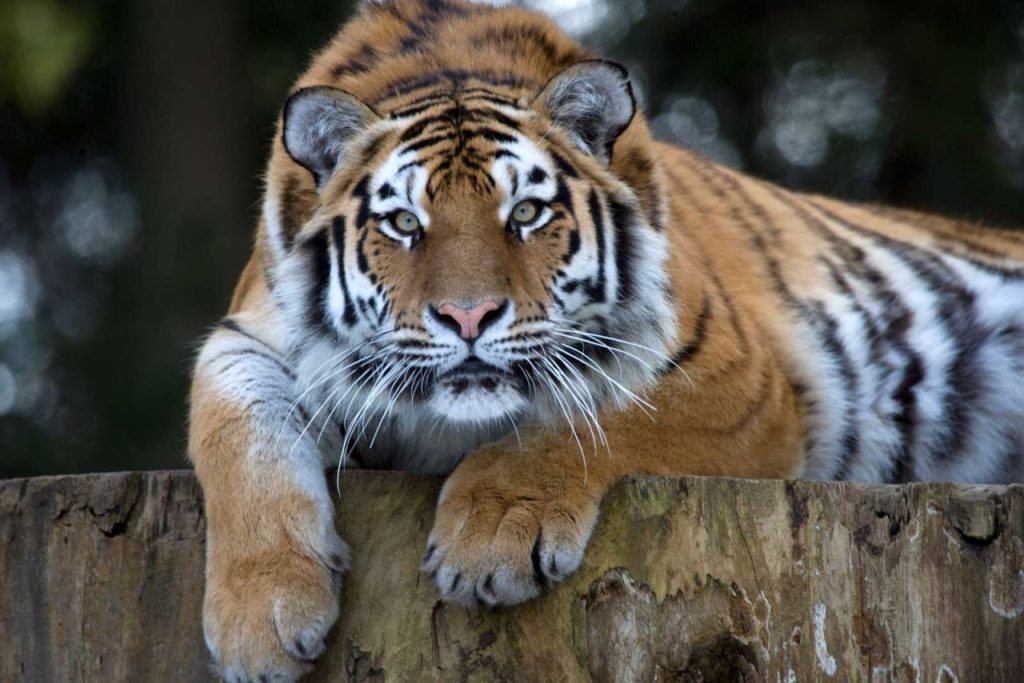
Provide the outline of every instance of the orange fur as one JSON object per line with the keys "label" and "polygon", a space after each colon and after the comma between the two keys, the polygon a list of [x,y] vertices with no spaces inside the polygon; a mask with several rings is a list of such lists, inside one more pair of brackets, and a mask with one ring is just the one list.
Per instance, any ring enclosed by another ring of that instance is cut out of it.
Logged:
{"label": "orange fur", "polygon": [[[365,8],[317,56],[295,87],[330,86],[347,91],[384,118],[431,92],[456,93],[482,85],[538,113],[522,124],[524,133],[572,161],[585,177],[573,192],[595,187],[603,197],[626,189],[646,223],[665,234],[669,245],[666,265],[677,326],[670,334],[676,349],[695,349],[644,391],[651,417],[639,408],[606,407],[600,416],[609,444],[589,450],[585,465],[569,426],[523,425],[518,436],[483,446],[457,467],[444,488],[425,566],[449,598],[466,599],[465,585],[472,582],[479,596],[502,571],[529,596],[539,554],[554,564],[585,546],[603,494],[622,476],[631,474],[790,477],[804,473],[808,425],[800,400],[803,389],[792,371],[801,354],[790,313],[771,281],[781,277],[794,292],[810,296],[833,287],[818,257],[830,247],[814,221],[845,220],[876,233],[998,265],[1024,262],[1024,242],[1018,234],[990,231],[926,215],[796,194],[652,140],[640,113],[616,141],[609,167],[579,151],[544,115],[535,98],[565,68],[593,57],[543,17],[525,10],[484,8],[464,1],[394,0]],[[206,494],[209,524],[207,634],[225,671],[298,675],[307,665],[290,640],[308,637],[308,655],[315,656],[318,640],[336,616],[335,573],[344,563],[325,528],[325,513],[284,470],[283,446],[267,440],[249,414],[216,383],[201,361],[193,387],[189,451]],[[438,189],[432,205],[430,234],[417,251],[395,251],[377,232],[364,238],[371,269],[388,284],[397,326],[418,319],[425,306],[445,301],[510,296],[524,315],[542,315],[546,305],[546,287],[570,233],[557,226],[517,245],[506,238],[496,217],[497,199],[474,188],[457,162],[452,182]],[[317,234],[331,213],[352,214],[354,183],[396,146],[397,130],[374,142],[359,140],[353,155],[361,164],[348,164],[321,191],[284,149],[280,122],[266,175],[267,193],[276,200],[286,247]],[[231,305],[232,316],[286,355],[280,317],[267,279],[279,257],[265,219]],[[279,599],[292,611],[282,621],[288,633],[274,633],[266,617]],[[416,83],[426,72],[443,74],[430,83]],[[573,567],[555,567],[558,578]],[[232,334],[220,329],[212,341]]]}

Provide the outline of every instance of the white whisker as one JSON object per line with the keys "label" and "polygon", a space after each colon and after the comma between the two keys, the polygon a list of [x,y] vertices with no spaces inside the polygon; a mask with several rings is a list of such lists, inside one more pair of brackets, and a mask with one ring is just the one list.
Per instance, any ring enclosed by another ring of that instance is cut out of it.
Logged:
{"label": "white whisker", "polygon": [[587,408],[583,405],[584,401],[578,394],[574,385],[569,380],[562,369],[554,365],[554,362],[549,357],[542,357],[540,360],[547,366],[553,379],[559,380],[569,398],[573,403],[584,420],[586,426],[590,434],[595,454],[597,450],[597,440],[596,435],[590,421]]}
{"label": "white whisker", "polygon": [[527,362],[539,378],[547,383],[551,394],[558,404],[576,442],[584,465],[585,477],[587,472],[587,463],[585,453],[566,404],[555,387],[552,380],[547,375],[547,370],[544,373],[538,372],[532,361],[528,360]]}
{"label": "white whisker", "polygon": [[604,340],[622,344],[650,352],[660,358],[675,365],[675,361],[663,352],[651,347],[637,342],[602,334],[586,331],[578,328],[578,323],[565,319],[559,318],[554,320],[559,323],[571,326],[561,328],[561,332],[570,332],[585,335],[591,338]]}
{"label": "white whisker", "polygon": [[[310,417],[305,426],[301,431],[292,446],[292,451],[299,444],[302,438],[308,431],[316,419],[331,400],[334,394],[345,386],[340,385],[335,389],[323,400],[318,408]],[[388,347],[363,360],[367,363],[371,362],[375,358],[386,351]]]}
{"label": "white whisker", "polygon": [[589,383],[580,371],[572,364],[571,359],[564,356],[563,348],[553,347],[554,358],[573,374],[576,381],[576,385],[584,395],[587,401],[586,416],[592,423],[600,437],[603,446],[608,450],[609,446],[606,435],[600,424],[598,416],[599,406]]}
{"label": "white whisker", "polygon": [[642,410],[653,421],[654,419],[648,410],[657,412],[657,408],[652,404],[639,396],[611,377],[607,372],[591,359],[577,349],[567,345],[562,345],[563,352],[573,353],[573,357],[586,364],[597,372],[606,381],[621,392]]}

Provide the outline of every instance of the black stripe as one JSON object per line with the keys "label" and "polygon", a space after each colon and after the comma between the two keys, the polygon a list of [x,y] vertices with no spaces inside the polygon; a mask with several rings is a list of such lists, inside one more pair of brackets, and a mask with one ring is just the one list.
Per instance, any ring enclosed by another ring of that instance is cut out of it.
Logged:
{"label": "black stripe", "polygon": [[312,420],[312,419],[305,407],[300,403],[294,403],[294,404],[290,401],[288,401],[289,405],[289,410],[292,405],[295,405],[295,410],[297,410],[301,419],[302,419],[304,425],[309,424]]}
{"label": "black stripe", "polygon": [[[356,261],[359,272],[365,275],[374,275],[370,272],[370,268],[365,251],[365,242],[370,231],[363,231],[357,240],[356,245]],[[370,277],[371,280],[375,285],[376,277]]]}
{"label": "black stripe", "polygon": [[378,52],[375,48],[368,44],[363,44],[355,54],[345,62],[334,67],[333,72],[336,78],[341,78],[350,75],[358,75],[367,73],[376,65],[379,57]]}
{"label": "black stripe", "polygon": [[568,250],[562,258],[563,263],[569,264],[579,251],[581,242],[578,228],[573,228],[569,230],[568,246]]}
{"label": "black stripe", "polygon": [[591,188],[588,198],[588,207],[594,230],[597,249],[598,272],[595,281],[587,284],[585,289],[592,302],[602,302],[606,300],[605,252],[604,223],[603,213],[596,190]]}
{"label": "black stripe", "polygon": [[363,316],[363,317],[368,319],[372,317],[371,312],[368,306],[366,298],[361,297],[356,297],[356,303],[358,310]]}
{"label": "black stripe", "polygon": [[424,132],[427,127],[433,123],[442,122],[446,121],[447,117],[439,115],[436,115],[419,120],[415,123],[405,130],[399,138],[399,143],[405,143],[418,137]]}
{"label": "black stripe", "polygon": [[516,132],[521,132],[521,126],[520,122],[498,111],[492,109],[488,109],[485,116],[487,120],[496,122]]}
{"label": "black stripe", "polygon": [[388,182],[384,182],[378,190],[377,195],[379,199],[383,201],[389,198],[396,196],[397,194],[395,191],[393,186]]}
{"label": "black stripe", "polygon": [[467,131],[468,138],[478,137],[482,137],[492,142],[500,144],[511,144],[516,142],[517,138],[492,128],[482,127]]}
{"label": "black stripe", "polygon": [[226,317],[217,322],[216,327],[232,331],[244,337],[261,345],[271,352],[279,355],[279,352],[271,345],[246,330],[236,321],[230,317]]}
{"label": "black stripe", "polygon": [[[296,376],[292,370],[280,359],[274,355],[254,349],[233,349],[220,352],[213,357],[209,359],[208,364],[224,358],[231,357],[236,358],[241,360],[247,357],[257,357],[270,362],[275,366],[292,381],[296,381]],[[223,372],[236,364],[221,369]]]}
{"label": "black stripe", "polygon": [[395,119],[411,117],[417,115],[451,101],[451,96],[446,94],[444,95],[431,95],[424,98],[419,98],[420,103],[415,102],[405,107],[395,110],[389,114],[389,118]]}
{"label": "black stripe", "polygon": [[407,144],[403,149],[402,153],[418,151],[428,147],[453,140],[453,135],[449,131],[441,134],[432,135]]}
{"label": "black stripe", "polygon": [[[411,116],[443,103],[452,103],[456,96],[455,92],[444,92],[442,93],[431,93],[409,100],[403,107],[396,109],[388,115],[393,118],[401,118]],[[516,100],[506,97],[495,91],[478,87],[476,88],[465,88],[458,91],[457,96],[463,102],[478,100],[522,110],[523,108]]]}
{"label": "black stripe", "polygon": [[558,177],[556,185],[556,192],[550,203],[556,205],[561,205],[569,214],[574,220],[576,216],[572,200],[572,196],[567,185],[561,177]]}
{"label": "black stripe", "polygon": [[404,164],[395,171],[395,175],[399,175],[409,168],[423,166],[423,162],[419,160],[414,160]]}
{"label": "black stripe", "polygon": [[878,322],[862,303],[853,289],[847,275],[852,278],[856,278],[856,272],[848,270],[844,271],[833,261],[823,256],[819,256],[819,260],[829,273],[834,285],[846,298],[859,319],[868,343],[868,363],[882,372],[882,383],[893,373],[894,369],[886,357],[886,343]]}
{"label": "black stripe", "polygon": [[443,85],[449,85],[453,91],[461,90],[465,83],[470,80],[474,80],[494,86],[506,88],[522,88],[528,85],[522,78],[510,73],[496,73],[492,71],[455,69],[442,69],[416,75],[393,83],[384,94],[374,101],[379,102],[397,97],[417,90]]}
{"label": "black stripe", "polygon": [[859,433],[859,377],[855,366],[840,337],[838,321],[826,312],[823,302],[813,301],[809,304],[816,314],[820,338],[824,343],[824,347],[838,364],[839,376],[844,381],[847,400],[846,418],[840,442],[842,449],[840,456],[840,470],[834,477],[841,480],[846,478],[851,464],[859,455],[860,446]]}
{"label": "black stripe", "polygon": [[610,209],[613,233],[615,237],[615,258],[618,278],[617,301],[621,304],[631,300],[634,292],[634,274],[633,269],[638,257],[636,239],[633,231],[638,229],[635,224],[635,213],[631,207],[612,198],[610,202]]}
{"label": "black stripe", "polygon": [[377,135],[368,142],[367,142],[362,151],[362,160],[360,165],[365,166],[377,155],[390,133],[386,131]]}
{"label": "black stripe", "polygon": [[357,214],[356,223],[357,229],[363,229],[368,221],[370,216],[369,175],[364,175],[358,182],[354,188],[352,194],[359,202],[359,209]]}
{"label": "black stripe", "polygon": [[307,321],[310,326],[326,334],[330,334],[331,328],[327,320],[325,301],[330,270],[330,265],[328,251],[328,237],[326,229],[320,229],[308,238],[302,245],[312,261],[311,266],[312,276],[309,289],[307,293]]}
{"label": "black stripe", "polygon": [[303,222],[301,212],[303,202],[299,195],[303,192],[302,182],[297,175],[288,175],[284,181],[284,185],[279,195],[279,207],[278,218],[281,228],[283,243],[285,250],[291,250],[295,237],[301,229]]}
{"label": "black stripe", "polygon": [[344,252],[346,241],[346,221],[344,216],[338,215],[333,221],[334,248],[338,265],[338,277],[342,289],[344,301],[344,307],[342,319],[345,324],[350,327],[356,324],[357,320],[351,296],[348,289],[345,275]]}
{"label": "black stripe", "polygon": [[516,100],[495,91],[484,88],[466,88],[459,91],[459,97],[465,101],[479,100],[524,111],[524,107]]}
{"label": "black stripe", "polygon": [[706,340],[708,324],[712,316],[711,297],[706,293],[702,296],[702,306],[694,324],[693,332],[689,341],[674,353],[670,362],[661,369],[661,375],[667,375],[683,364],[690,361],[702,348]]}
{"label": "black stripe", "polygon": [[559,153],[551,150],[551,155],[560,173],[569,178],[577,178],[579,174],[570,162],[563,156]]}

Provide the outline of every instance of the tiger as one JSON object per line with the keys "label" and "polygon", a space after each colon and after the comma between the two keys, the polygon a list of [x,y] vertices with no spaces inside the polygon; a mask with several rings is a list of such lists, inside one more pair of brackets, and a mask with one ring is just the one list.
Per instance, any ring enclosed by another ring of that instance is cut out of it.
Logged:
{"label": "tiger", "polygon": [[204,493],[208,535],[203,630],[216,667],[227,680],[294,680],[312,668],[339,613],[340,578],[349,565],[350,551],[335,531],[330,472],[358,466],[446,475],[422,564],[443,600],[469,607],[503,607],[535,598],[577,570],[609,487],[627,475],[834,479],[864,482],[1021,480],[1024,466],[1024,235],[910,211],[793,192],[652,138],[626,69],[585,49],[539,12],[462,0],[380,0],[366,3],[314,59],[289,94],[276,126],[253,249],[225,316],[211,331],[198,354],[192,382],[188,451]]}

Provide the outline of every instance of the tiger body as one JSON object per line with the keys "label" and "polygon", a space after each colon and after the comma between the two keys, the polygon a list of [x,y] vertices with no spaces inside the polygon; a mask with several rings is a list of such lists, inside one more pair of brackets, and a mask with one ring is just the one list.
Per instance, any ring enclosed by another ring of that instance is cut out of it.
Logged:
{"label": "tiger body", "polygon": [[211,651],[228,679],[295,678],[309,667],[337,614],[337,577],[347,564],[347,549],[335,533],[324,468],[362,466],[448,474],[424,564],[448,601],[495,606],[527,600],[578,567],[604,492],[625,474],[833,478],[867,481],[945,480],[1002,481],[1024,478],[1024,238],[918,214],[792,193],[651,139],[622,69],[595,58],[534,12],[454,1],[398,0],[366,6],[316,58],[285,107],[267,171],[265,199],[254,250],[226,317],[205,343],[194,377],[189,451],[206,494],[209,534],[204,628]]}

